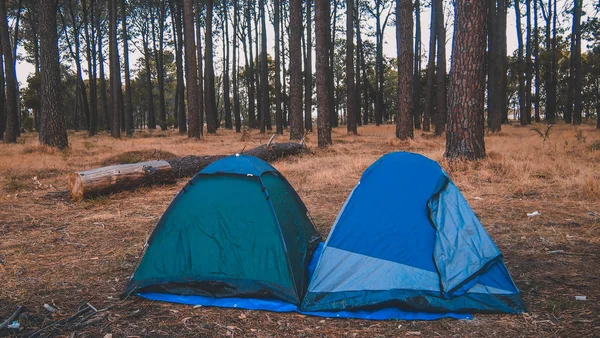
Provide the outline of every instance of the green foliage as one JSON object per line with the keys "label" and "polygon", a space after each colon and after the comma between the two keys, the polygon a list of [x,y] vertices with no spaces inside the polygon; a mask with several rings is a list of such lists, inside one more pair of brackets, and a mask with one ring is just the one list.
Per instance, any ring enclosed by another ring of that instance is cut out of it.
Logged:
{"label": "green foliage", "polygon": [[531,130],[536,132],[538,136],[540,136],[543,140],[542,146],[542,150],[544,149],[544,145],[546,141],[550,138],[550,132],[553,126],[552,124],[549,124],[544,131],[542,131],[538,128],[531,128]]}

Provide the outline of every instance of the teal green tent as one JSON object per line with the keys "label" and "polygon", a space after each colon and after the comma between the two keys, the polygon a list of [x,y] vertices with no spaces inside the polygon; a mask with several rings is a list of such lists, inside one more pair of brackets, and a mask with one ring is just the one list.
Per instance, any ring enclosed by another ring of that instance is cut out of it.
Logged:
{"label": "teal green tent", "polygon": [[262,160],[251,156],[235,155],[215,162],[204,169],[191,180],[174,199],[158,223],[146,244],[143,258],[125,290],[125,294],[149,292],[153,293],[206,296],[218,298],[231,297],[264,298],[277,299],[299,305],[308,286],[307,268],[310,258],[320,239],[309,217],[305,206],[287,180],[274,168]]}

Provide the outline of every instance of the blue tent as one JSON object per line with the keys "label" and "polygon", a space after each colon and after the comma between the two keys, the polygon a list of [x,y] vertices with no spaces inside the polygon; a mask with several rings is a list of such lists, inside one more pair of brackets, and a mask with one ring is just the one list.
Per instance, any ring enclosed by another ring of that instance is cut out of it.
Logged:
{"label": "blue tent", "polygon": [[391,306],[409,311],[469,313],[476,312],[503,313],[519,313],[525,310],[521,297],[505,266],[500,252],[460,192],[437,163],[420,155],[402,152],[385,155],[367,169],[343,207],[326,242],[301,307],[307,311],[328,311],[373,309]]}

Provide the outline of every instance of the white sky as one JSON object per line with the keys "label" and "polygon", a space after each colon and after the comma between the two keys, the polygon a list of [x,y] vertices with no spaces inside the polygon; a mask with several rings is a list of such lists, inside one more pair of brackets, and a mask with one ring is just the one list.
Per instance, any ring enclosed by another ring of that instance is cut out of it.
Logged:
{"label": "white sky", "polygon": [[[508,8],[507,31],[507,50],[509,55],[512,55],[517,46],[516,24],[514,7]],[[428,49],[429,39],[430,13],[429,8],[422,8],[421,19],[422,53],[425,56],[421,65],[426,65],[426,57]],[[386,56],[391,57],[396,57],[396,48],[395,27],[386,27],[383,51]],[[452,38],[453,8],[449,1],[444,1],[445,5],[447,33],[447,48],[448,61],[451,56]],[[27,78],[34,70],[33,65],[23,61],[18,61],[16,70],[18,79],[22,87],[26,85]],[[570,29],[572,17],[566,14],[561,15],[566,7],[571,5],[573,1],[562,0],[558,0],[559,26]],[[273,41],[274,37],[273,27],[267,24],[268,44],[269,53],[273,54],[274,45]],[[135,62],[141,55],[137,50],[130,45],[130,67],[134,68]],[[588,16],[599,15],[592,9],[592,5],[589,0],[584,6],[584,11]],[[223,50],[219,45],[214,48],[216,60],[220,58]],[[545,23],[541,15],[541,10],[538,23],[543,28]],[[521,22],[524,35],[526,21],[524,17]],[[345,17],[337,24],[345,28]],[[525,7],[521,5],[521,14],[525,15]],[[82,65],[85,73],[87,62]],[[363,32],[363,39],[367,39],[365,32]],[[23,49],[19,48],[19,53],[24,53]],[[62,62],[72,62],[69,60],[62,60]],[[216,61],[215,67],[220,68]],[[582,48],[586,49],[585,42]],[[585,22],[586,17],[582,18]],[[108,73],[109,68],[106,67]],[[313,63],[315,59],[313,56]]]}

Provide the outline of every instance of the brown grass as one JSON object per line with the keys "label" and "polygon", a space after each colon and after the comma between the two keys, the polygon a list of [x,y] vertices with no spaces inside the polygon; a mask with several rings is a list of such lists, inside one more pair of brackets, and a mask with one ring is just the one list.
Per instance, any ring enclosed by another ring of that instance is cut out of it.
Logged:
{"label": "brown grass", "polygon": [[[60,326],[47,334],[67,336],[73,331],[97,337],[106,334],[164,336],[322,336],[341,337],[404,336],[418,331],[424,336],[593,336],[600,332],[600,253],[600,151],[593,145],[600,142],[600,132],[587,125],[577,129],[564,125],[555,126],[542,151],[542,139],[529,129],[506,125],[500,134],[486,136],[487,159],[476,162],[449,162],[443,159],[444,138],[418,132],[414,140],[401,142],[393,138],[394,126],[360,127],[358,136],[347,136],[344,127],[333,130],[334,146],[323,150],[316,148],[316,135],[309,134],[306,141],[314,153],[285,159],[274,164],[288,179],[304,200],[320,232],[326,236],[341,206],[365,169],[383,154],[394,151],[414,151],[439,161],[463,193],[505,255],[505,260],[531,312],[520,316],[477,315],[473,321],[442,320],[433,322],[379,322],[325,319],[289,314],[207,308],[155,303],[136,299],[120,301],[116,298],[135,267],[142,245],[175,194],[185,183],[120,193],[75,204],[52,192],[66,189],[68,172],[136,159],[155,159],[164,156],[202,155],[234,153],[266,142],[270,136],[251,131],[240,134],[222,130],[199,141],[191,141],[175,132],[137,132],[134,138],[115,140],[104,134],[90,139],[82,133],[70,133],[70,149],[61,151],[38,145],[36,134],[25,134],[20,144],[0,144],[0,322],[18,305],[27,305],[29,318],[21,323],[30,334],[48,321],[70,316],[86,299],[97,307],[116,305],[101,321],[84,327]],[[42,308],[43,303],[54,304],[62,310],[51,315]],[[541,211],[541,216],[528,218],[526,212]],[[575,301],[575,295],[587,295],[587,301]]]}

